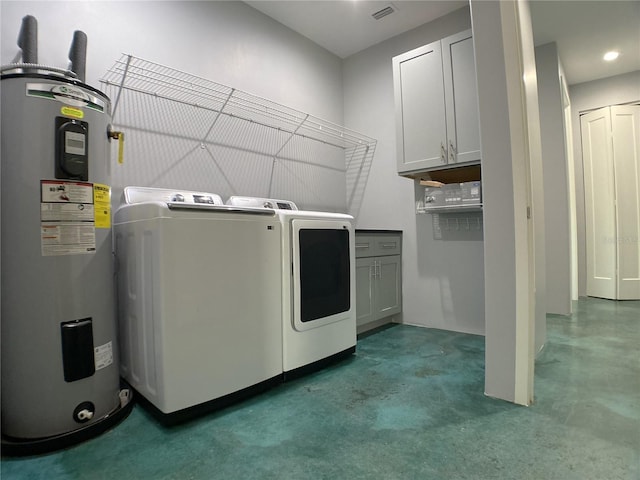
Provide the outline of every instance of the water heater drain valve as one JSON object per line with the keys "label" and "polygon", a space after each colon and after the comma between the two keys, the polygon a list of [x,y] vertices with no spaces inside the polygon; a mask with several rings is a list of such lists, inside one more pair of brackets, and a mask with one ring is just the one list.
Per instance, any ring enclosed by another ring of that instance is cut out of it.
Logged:
{"label": "water heater drain valve", "polygon": [[95,405],[91,402],[83,402],[76,407],[74,411],[73,416],[74,420],[79,423],[85,423],[89,421],[93,418],[95,411]]}

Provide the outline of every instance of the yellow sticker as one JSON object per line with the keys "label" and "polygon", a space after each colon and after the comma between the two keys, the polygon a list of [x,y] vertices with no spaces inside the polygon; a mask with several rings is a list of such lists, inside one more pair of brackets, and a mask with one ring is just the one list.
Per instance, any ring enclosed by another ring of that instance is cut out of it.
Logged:
{"label": "yellow sticker", "polygon": [[84,117],[84,113],[83,110],[76,108],[67,106],[63,106],[61,109],[61,113],[66,116],[78,119],[82,119]]}
{"label": "yellow sticker", "polygon": [[111,224],[110,201],[110,186],[94,183],[93,185],[94,201],[95,228],[110,228]]}

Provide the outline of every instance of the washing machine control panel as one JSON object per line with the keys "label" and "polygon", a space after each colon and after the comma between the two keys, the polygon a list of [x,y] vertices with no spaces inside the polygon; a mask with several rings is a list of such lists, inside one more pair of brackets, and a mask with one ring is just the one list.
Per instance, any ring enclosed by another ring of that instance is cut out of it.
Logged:
{"label": "washing machine control panel", "polygon": [[212,195],[202,195],[194,194],[193,197],[193,202],[197,204],[206,204],[215,205],[216,203]]}
{"label": "washing machine control panel", "polygon": [[129,186],[124,189],[125,200],[129,204],[148,202],[180,203],[198,205],[224,205],[224,203],[219,195],[211,193],[191,191],[144,187],[135,187]]}
{"label": "washing machine control panel", "polygon": [[269,209],[284,210],[297,211],[298,209],[295,203],[291,201],[256,197],[231,196],[226,203],[228,205],[244,207],[263,208]]}

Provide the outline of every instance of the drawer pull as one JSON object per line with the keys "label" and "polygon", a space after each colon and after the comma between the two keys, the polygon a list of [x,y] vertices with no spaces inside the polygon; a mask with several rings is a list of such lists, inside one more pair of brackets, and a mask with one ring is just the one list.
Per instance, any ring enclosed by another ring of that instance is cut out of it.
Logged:
{"label": "drawer pull", "polygon": [[361,248],[368,248],[371,246],[368,244],[357,244],[355,245],[356,249]]}
{"label": "drawer pull", "polygon": [[381,244],[382,248],[396,248],[396,244],[394,243],[387,243],[385,244]]}

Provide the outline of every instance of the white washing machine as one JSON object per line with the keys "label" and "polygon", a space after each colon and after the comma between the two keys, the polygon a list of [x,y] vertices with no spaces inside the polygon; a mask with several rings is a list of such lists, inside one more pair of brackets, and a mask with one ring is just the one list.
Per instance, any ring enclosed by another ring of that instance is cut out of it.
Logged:
{"label": "white washing machine", "polygon": [[356,346],[355,277],[355,242],[352,224],[353,217],[345,214],[307,211],[300,211],[292,201],[234,196],[227,201],[228,205],[246,208],[263,208],[276,211],[282,225],[282,247],[283,371],[286,379],[322,366],[329,362],[353,353]]}
{"label": "white washing machine", "polygon": [[224,206],[221,197],[210,193],[138,187],[127,187],[124,191],[125,202],[114,215],[114,232],[116,246],[121,354],[121,375],[167,419],[176,418],[226,403],[282,381],[282,287],[281,222],[273,210]]}

